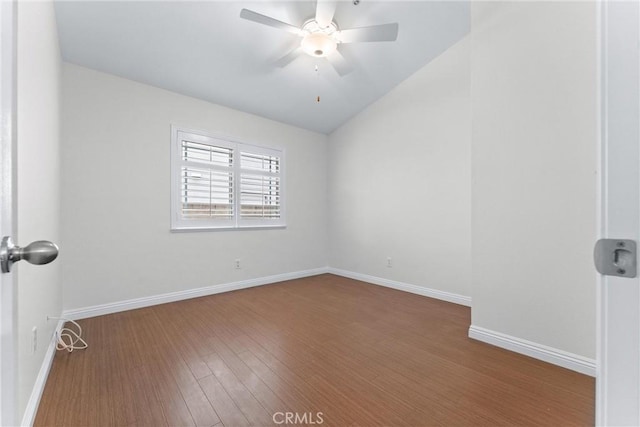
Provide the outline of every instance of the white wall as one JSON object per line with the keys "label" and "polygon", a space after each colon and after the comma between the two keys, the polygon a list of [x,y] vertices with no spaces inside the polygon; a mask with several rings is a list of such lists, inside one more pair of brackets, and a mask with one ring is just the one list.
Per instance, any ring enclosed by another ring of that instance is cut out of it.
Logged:
{"label": "white wall", "polygon": [[[469,43],[466,37],[330,135],[329,165],[330,247],[330,266],[358,273],[465,296],[470,296],[470,202],[470,144]],[[392,257],[392,268],[387,268],[387,257]]]}
{"label": "white wall", "polygon": [[[326,200],[326,136],[70,64],[63,65],[62,215],[62,273],[65,309],[73,309],[254,278],[323,267],[327,265]],[[287,229],[170,233],[170,128],[171,124],[237,137],[248,142],[283,147],[286,151]],[[234,270],[234,261],[241,258],[243,269]]]}
{"label": "white wall", "polygon": [[[59,238],[60,179],[59,154],[59,114],[61,66],[56,24],[52,2],[18,2],[17,7],[17,228],[16,243],[23,246],[35,240],[45,239],[57,242]],[[18,421],[22,417],[57,321],[46,322],[47,315],[60,316],[62,295],[59,278],[59,261],[43,266],[31,266],[24,261],[16,264],[18,297]],[[31,348],[31,330],[35,325],[38,329],[39,349],[32,355]]]}
{"label": "white wall", "polygon": [[592,249],[596,234],[596,164],[597,122],[596,49],[597,43],[595,2],[513,2],[491,3],[473,2],[472,8],[471,78],[472,106],[472,324],[477,326],[590,358],[595,357],[595,299],[596,277],[592,262]]}

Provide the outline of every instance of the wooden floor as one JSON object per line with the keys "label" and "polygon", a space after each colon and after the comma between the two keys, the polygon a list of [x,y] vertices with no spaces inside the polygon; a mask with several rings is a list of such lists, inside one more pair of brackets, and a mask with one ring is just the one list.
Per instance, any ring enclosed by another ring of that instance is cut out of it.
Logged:
{"label": "wooden floor", "polygon": [[594,379],[469,339],[470,312],[469,308],[330,275],[324,275],[88,319],[80,321],[90,348],[72,353],[57,352],[35,422],[35,426],[157,426],[330,425],[347,426],[406,425],[415,426],[538,425],[551,426],[592,425],[594,421]]}

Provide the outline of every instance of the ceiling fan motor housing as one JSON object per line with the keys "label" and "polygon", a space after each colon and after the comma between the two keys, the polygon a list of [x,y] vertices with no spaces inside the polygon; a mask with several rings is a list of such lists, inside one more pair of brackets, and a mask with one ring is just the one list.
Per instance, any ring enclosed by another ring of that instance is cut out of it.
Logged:
{"label": "ceiling fan motor housing", "polygon": [[334,52],[337,47],[337,41],[332,37],[322,32],[318,32],[307,34],[302,40],[301,45],[304,51],[311,56],[320,57],[326,56]]}

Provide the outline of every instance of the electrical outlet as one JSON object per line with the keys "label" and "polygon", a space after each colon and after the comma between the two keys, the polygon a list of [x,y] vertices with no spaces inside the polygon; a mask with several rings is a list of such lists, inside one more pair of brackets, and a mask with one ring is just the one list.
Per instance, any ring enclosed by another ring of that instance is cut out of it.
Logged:
{"label": "electrical outlet", "polygon": [[35,354],[37,350],[37,328],[35,325],[32,329],[31,340],[31,354]]}
{"label": "electrical outlet", "polygon": [[236,259],[235,262],[235,269],[241,269],[241,261],[240,259]]}
{"label": "electrical outlet", "polygon": [[391,257],[387,257],[387,266],[388,268],[392,268],[393,264],[392,263],[392,259]]}

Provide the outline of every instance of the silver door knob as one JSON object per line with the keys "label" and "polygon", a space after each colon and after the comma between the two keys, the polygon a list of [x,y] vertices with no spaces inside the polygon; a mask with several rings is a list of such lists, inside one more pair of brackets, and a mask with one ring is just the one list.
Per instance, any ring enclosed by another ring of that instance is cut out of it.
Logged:
{"label": "silver door knob", "polygon": [[21,260],[25,260],[30,263],[37,265],[48,264],[57,258],[59,250],[56,244],[49,241],[35,241],[23,248],[15,245],[9,236],[5,236],[2,240],[0,247],[0,264],[2,272],[6,273],[10,272],[13,263]]}

